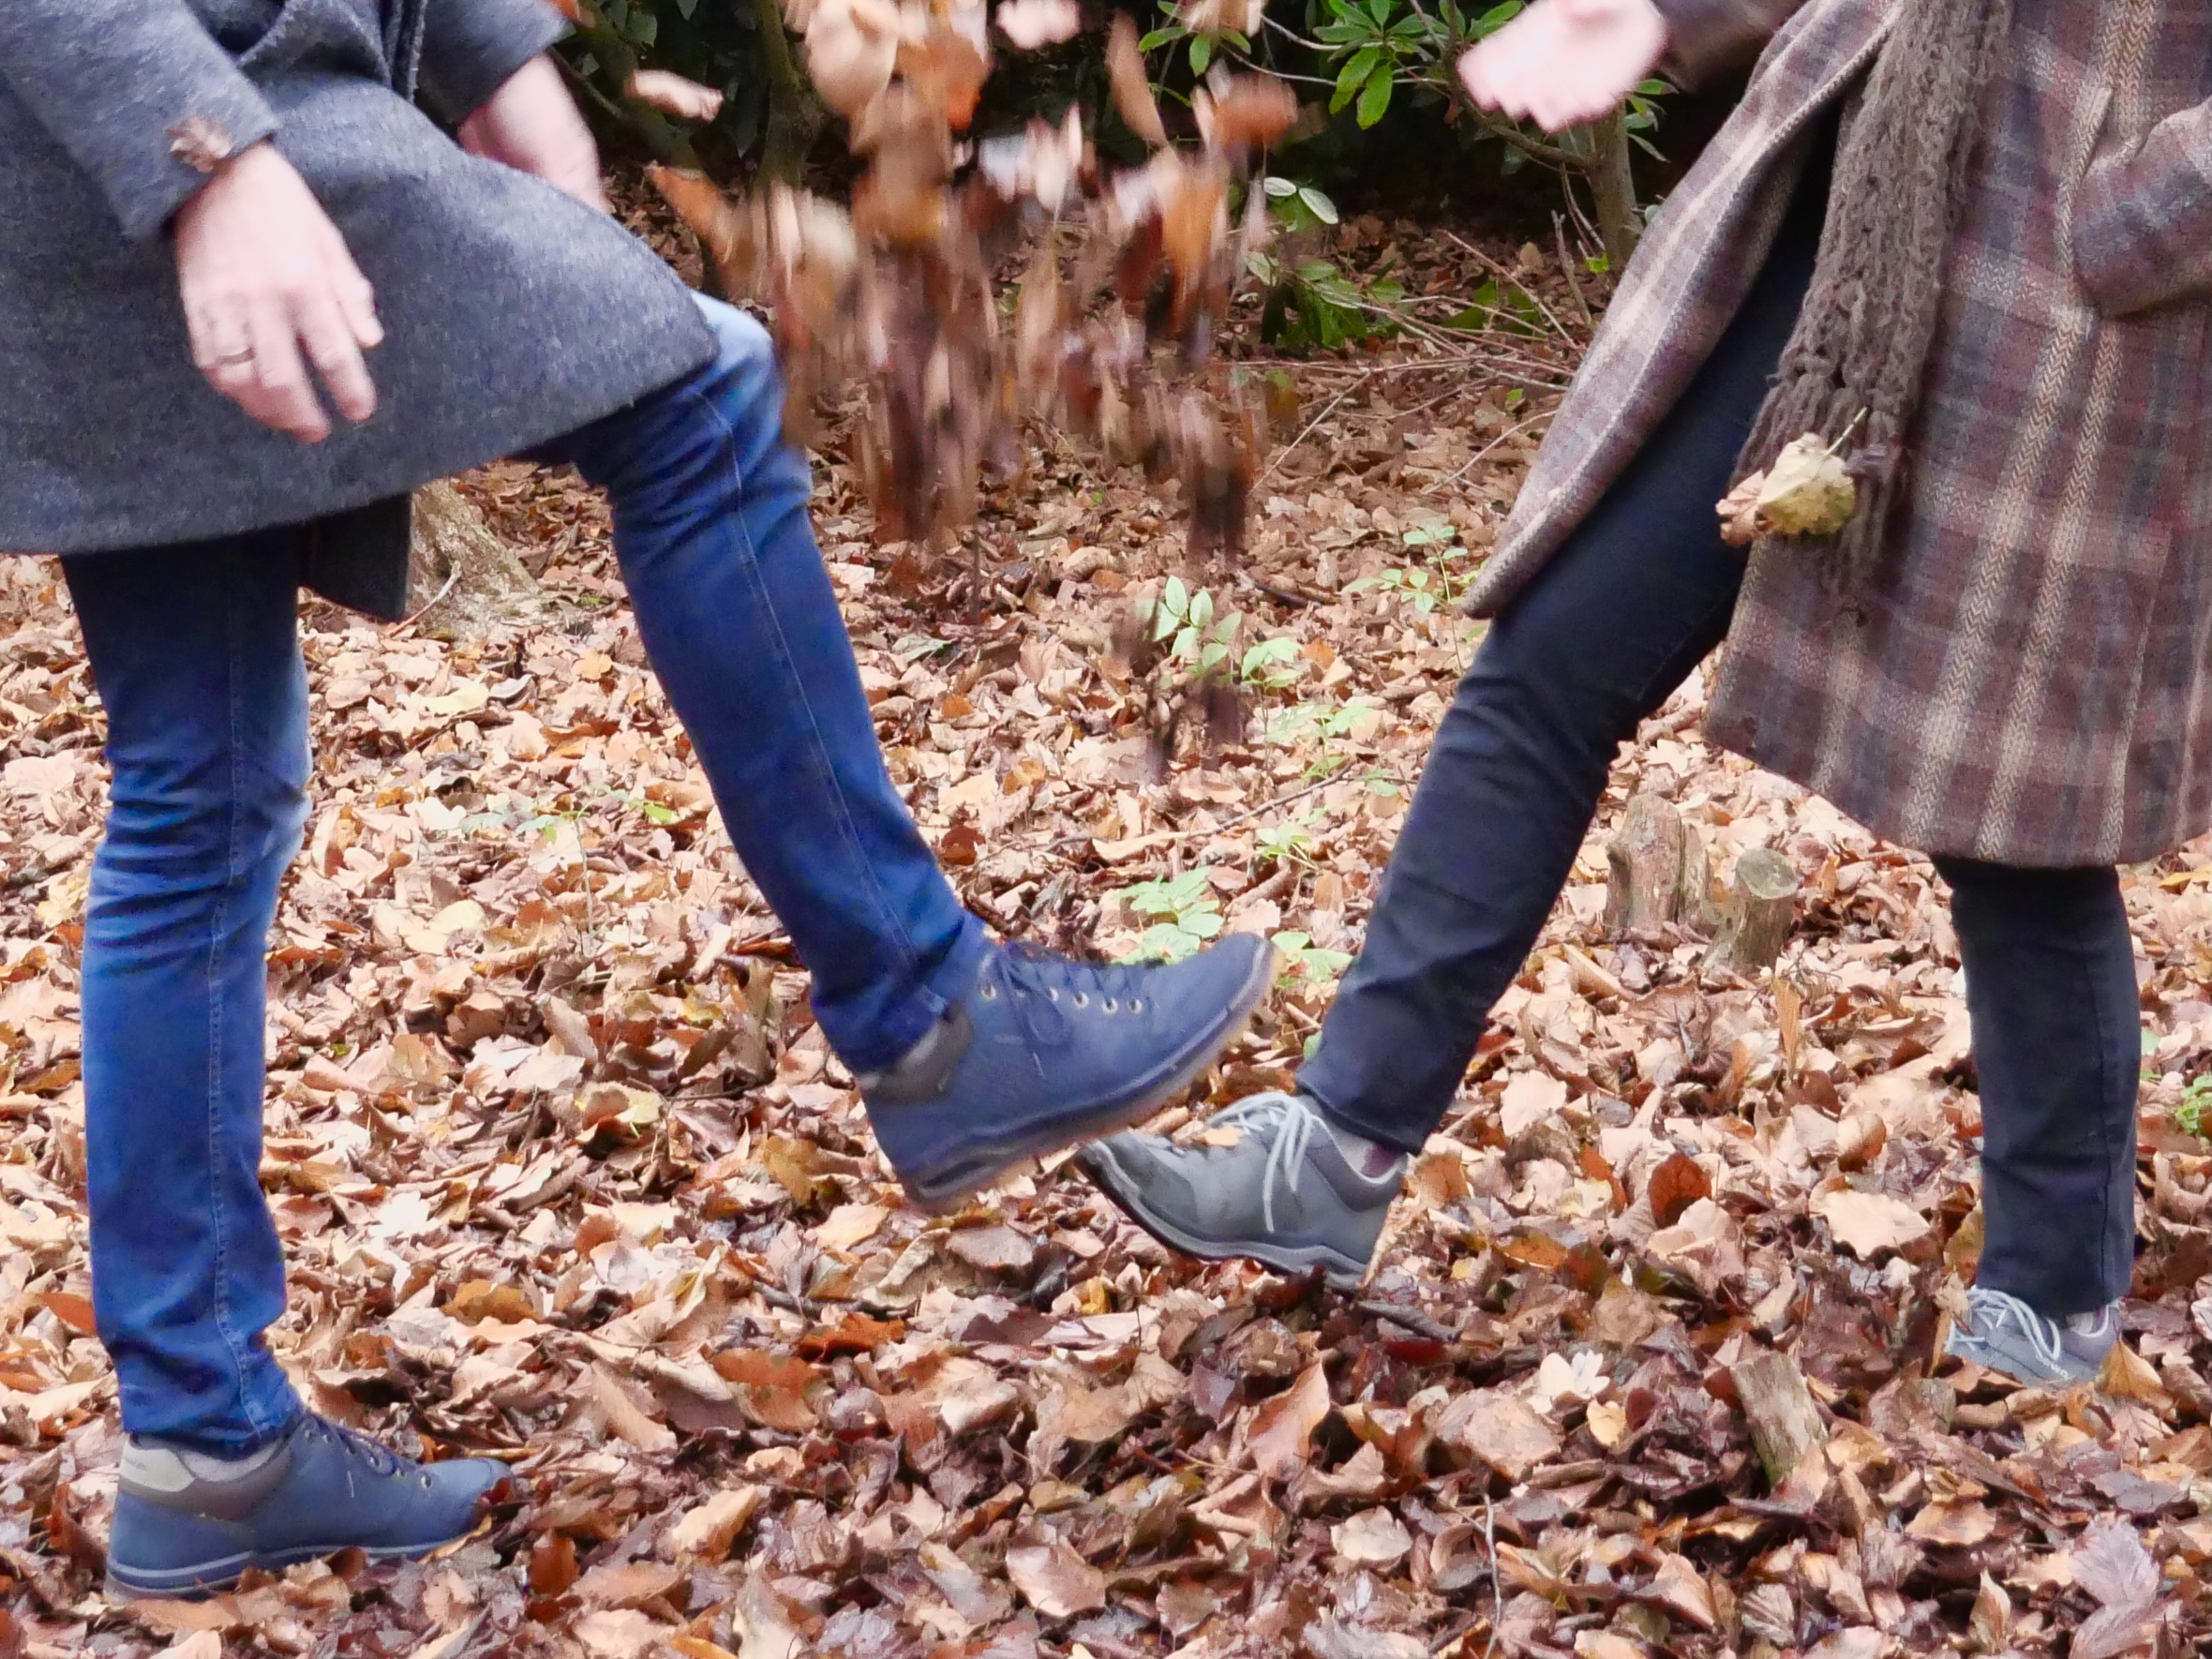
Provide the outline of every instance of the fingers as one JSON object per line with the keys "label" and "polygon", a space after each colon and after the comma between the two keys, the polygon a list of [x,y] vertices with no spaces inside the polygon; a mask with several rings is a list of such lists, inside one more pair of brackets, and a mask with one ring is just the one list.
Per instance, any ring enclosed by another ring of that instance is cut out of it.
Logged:
{"label": "fingers", "polygon": [[376,409],[376,393],[362,354],[382,340],[373,290],[355,264],[337,229],[288,162],[266,142],[235,157],[177,214],[173,238],[192,360],[213,388],[265,426],[314,443],[329,436],[330,422],[307,368],[312,363],[340,411],[353,421],[366,420]]}
{"label": "fingers", "polygon": [[376,311],[374,289],[359,270],[336,226],[325,224],[324,265],[329,274],[331,291],[352,341],[364,351],[381,345],[384,335]]}
{"label": "fingers", "polygon": [[375,310],[373,290],[351,259],[334,227],[330,227],[321,255],[296,276],[214,294],[187,295],[187,319],[194,363],[214,388],[264,425],[314,443],[329,436],[330,423],[306,372],[311,362],[340,412],[353,422],[366,421],[376,411],[376,392],[362,353],[382,342],[383,333]]}
{"label": "fingers", "polygon": [[313,443],[329,436],[329,420],[310,383],[298,347],[300,330],[297,319],[288,306],[265,305],[254,311],[250,325],[253,353],[251,381],[244,395],[232,394],[244,409],[262,424]]}
{"label": "fingers", "polygon": [[340,413],[354,423],[365,421],[375,411],[377,396],[353,330],[335,295],[309,296],[295,320],[297,336]]}
{"label": "fingers", "polygon": [[1654,61],[1665,39],[1636,10],[1589,5],[1581,0],[1543,0],[1462,55],[1457,67],[1463,83],[1475,105],[1553,131],[1600,119],[1611,112]]}

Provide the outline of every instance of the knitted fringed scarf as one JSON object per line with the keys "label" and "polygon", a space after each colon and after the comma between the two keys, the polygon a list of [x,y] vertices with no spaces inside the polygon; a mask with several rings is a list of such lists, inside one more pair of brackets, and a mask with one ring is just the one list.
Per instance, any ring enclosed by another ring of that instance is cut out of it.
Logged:
{"label": "knitted fringed scarf", "polygon": [[1831,537],[1803,538],[1839,589],[1855,586],[1871,573],[1881,550],[1883,531],[1906,473],[1905,450],[1939,313],[1947,251],[1961,206],[1983,96],[2010,26],[2011,0],[1896,0],[1900,14],[1842,134],[1813,278],[1770,392],[1738,463],[1738,479],[1771,466],[1785,445],[1815,432],[1845,451],[1857,490],[1856,510],[1843,530]]}

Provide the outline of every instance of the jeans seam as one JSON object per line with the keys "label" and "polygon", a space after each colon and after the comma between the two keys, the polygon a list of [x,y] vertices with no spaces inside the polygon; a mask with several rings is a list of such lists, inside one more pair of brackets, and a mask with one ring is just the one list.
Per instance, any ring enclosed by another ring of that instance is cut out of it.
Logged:
{"label": "jeans seam", "polygon": [[[834,804],[839,834],[861,871],[879,917],[888,924],[887,933],[896,938],[901,954],[900,966],[908,979],[918,976],[921,958],[901,918],[877,881],[874,863],[867,856],[842,789],[826,758],[828,747],[780,620],[760,578],[760,560],[740,511],[724,516],[741,546],[747,582],[756,588],[760,613],[774,641],[780,665],[793,686],[795,707],[802,712],[811,740],[809,762]],[[740,502],[746,487],[736,429],[715,401],[692,386],[685,395],[696,400],[725,435],[729,468]]]}
{"label": "jeans seam", "polygon": [[247,1356],[230,1317],[230,1279],[223,1191],[224,1181],[222,1090],[224,1083],[222,946],[239,866],[243,791],[239,645],[234,618],[225,618],[226,692],[229,733],[229,781],[224,872],[210,923],[206,977],[210,993],[208,1080],[207,1086],[210,1213],[214,1236],[216,1286],[214,1323],[231,1357],[237,1399],[252,1436],[258,1440],[267,1429],[248,1384]]}
{"label": "jeans seam", "polygon": [[2100,1158],[2106,1173],[2099,1188],[2099,1224],[2093,1234],[2092,1276],[2101,1280],[2104,1264],[2103,1242],[2108,1236],[2112,1222],[2113,1153],[2106,1111],[2101,1099],[2115,1083],[2110,1076],[2110,1035],[2106,1029],[2093,952],[2085,945],[2077,945],[2077,956],[2081,963],[2096,1046],[2100,1105],[2094,1115]]}

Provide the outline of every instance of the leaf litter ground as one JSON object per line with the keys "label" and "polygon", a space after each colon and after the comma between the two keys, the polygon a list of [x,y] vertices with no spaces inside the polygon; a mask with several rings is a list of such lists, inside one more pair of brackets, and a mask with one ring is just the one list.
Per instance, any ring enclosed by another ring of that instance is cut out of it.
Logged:
{"label": "leaf litter ground", "polygon": [[[312,1407],[419,1452],[504,1457],[527,1491],[443,1560],[375,1569],[345,1557],[205,1603],[111,1607],[96,1593],[118,1455],[112,1373],[89,1331],[74,964],[101,795],[98,711],[52,567],[7,564],[0,968],[1,1567],[7,1654],[785,1655],[1736,1655],[2194,1651],[2212,1543],[2212,1158],[2197,1137],[2212,1028],[2212,854],[2200,847],[2127,874],[2146,1034],[2139,1272],[2122,1349],[2098,1388],[2023,1390],[1936,1357],[1976,1254],[1975,1099],[1953,940],[1929,865],[1698,740],[1699,677],[1630,744],[1563,900],[1396,1214],[1379,1271],[1358,1295],[1172,1258],[1058,1167],[943,1218],[906,1209],[805,1006],[805,979],[737,862],[637,645],[595,501],[570,478],[503,466],[465,487],[547,591],[531,623],[452,645],[307,608],[319,763],[314,817],[275,941],[265,1185],[288,1245],[292,1304],[274,1346]],[[1187,568],[1175,501],[1057,440],[1038,439],[957,554],[873,546],[847,419],[826,425],[815,515],[893,770],[967,901],[1009,935],[1114,953],[1248,928],[1283,943],[1284,979],[1252,1034],[1160,1127],[1201,1138],[1218,1106],[1291,1075],[1358,932],[1432,729],[1477,634],[1450,604],[1496,532],[1603,286],[1549,258],[1362,219],[1326,251],[1447,311],[1501,278],[1532,298],[1486,336],[1410,333],[1386,348],[1271,365],[1243,319],[1227,346],[1266,381],[1275,436],[1237,569]],[[1779,851],[1803,882],[1796,928],[1771,976],[1709,975],[1692,933],[1606,934],[1606,844],[1633,793],[1670,801],[1725,873],[1744,848]],[[1176,711],[1199,653],[1219,638],[1241,678],[1242,737],[1218,748]],[[1132,657],[1126,619],[1143,603],[1179,622]]]}

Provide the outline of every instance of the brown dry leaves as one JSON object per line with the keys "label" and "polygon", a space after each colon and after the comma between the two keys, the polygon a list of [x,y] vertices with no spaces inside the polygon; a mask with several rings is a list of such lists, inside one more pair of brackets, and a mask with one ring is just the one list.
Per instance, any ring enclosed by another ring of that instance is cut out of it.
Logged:
{"label": "brown dry leaves", "polygon": [[[925,6],[915,0],[812,0],[803,14],[807,67],[825,102],[848,121],[851,148],[867,161],[849,211],[783,187],[734,203],[695,176],[656,167],[652,179],[719,264],[727,287],[770,306],[790,388],[791,428],[805,432],[815,394],[853,381],[866,390],[860,456],[881,542],[942,542],[973,522],[985,472],[1012,469],[1021,413],[1051,421],[1185,486],[1194,552],[1241,552],[1248,488],[1260,460],[1261,426],[1210,357],[1238,276],[1266,221],[1259,202],[1233,235],[1225,208],[1230,184],[1297,113],[1289,87],[1263,76],[1220,74],[1196,96],[1202,149],[1188,155],[1168,146],[1126,16],[1116,18],[1109,53],[1118,107],[1157,151],[1149,167],[1109,177],[1086,141],[1078,109],[973,147],[960,143],[993,61],[982,5]],[[1081,17],[1069,0],[1011,0],[997,10],[999,33],[1019,49],[1056,43],[1074,34]],[[1029,242],[1013,342],[1001,337],[994,274],[999,261]]]}
{"label": "brown dry leaves", "polygon": [[[293,1273],[274,1350],[316,1407],[412,1450],[504,1457],[529,1488],[483,1534],[437,1562],[304,1568],[212,1603],[110,1609],[95,1596],[113,1485],[112,1379],[87,1323],[75,931],[100,808],[97,710],[51,570],[0,565],[0,1567],[23,1655],[165,1651],[576,1659],[1143,1655],[1678,1655],[2190,1652],[2204,1638],[2212,1441],[2212,1157],[2172,1116],[2212,1059],[2212,850],[2129,873],[2147,1030],[2140,1291],[2101,1389],[2018,1390],[1934,1357],[1978,1248],[1971,1084],[1953,943],[1928,866],[1697,740],[1701,679],[1638,734],[1548,929],[1397,1212],[1380,1270],[1355,1301],[1246,1268],[1173,1260],[1063,1170],[1028,1177],[947,1218],[907,1209],[870,1143],[852,1084],[815,1030],[787,942],[741,872],[637,643],[595,501],[569,481],[502,466],[468,487],[547,587],[553,619],[452,647],[307,610],[318,752],[315,812],[275,939],[265,1182]],[[850,416],[829,414],[816,519],[892,770],[971,904],[1009,935],[1118,952],[1143,933],[1124,889],[1197,871],[1224,923],[1353,948],[1471,630],[1367,579],[1422,566],[1412,530],[1484,549],[1527,471],[1530,417],[1569,349],[1517,336],[1287,366],[1304,404],[1257,495],[1247,574],[1285,594],[1204,576],[1283,657],[1244,738],[1200,765],[1193,740],[1162,759],[1109,639],[1131,595],[1188,572],[1172,505],[1135,468],[1039,438],[1021,483],[979,491],[980,587],[874,539]],[[1674,800],[1725,871],[1744,846],[1774,847],[1805,881],[1797,930],[1771,979],[1707,978],[1695,933],[1604,937],[1605,844],[1634,790]],[[1289,1076],[1328,1001],[1332,969],[1301,958],[1175,1132],[1203,1137],[1214,1108]],[[1457,306],[1487,275],[1412,227],[1366,220],[1331,238],[1330,255]],[[1802,1399],[1778,1479],[1763,1472],[1744,1412]],[[1572,311],[1562,273],[1518,263],[1553,310]]]}

